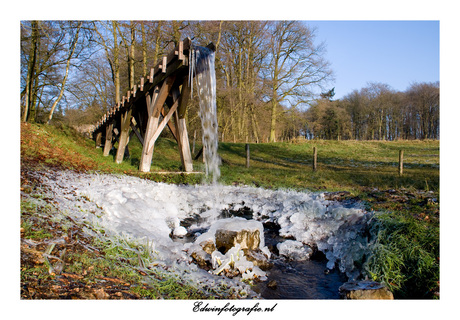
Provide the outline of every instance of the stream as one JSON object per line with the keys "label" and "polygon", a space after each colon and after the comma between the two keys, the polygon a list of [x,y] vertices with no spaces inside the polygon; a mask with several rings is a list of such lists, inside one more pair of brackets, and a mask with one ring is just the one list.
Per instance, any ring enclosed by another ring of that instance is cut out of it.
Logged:
{"label": "stream", "polygon": [[[336,270],[326,271],[326,262],[314,260],[298,261],[283,261],[283,259],[278,259],[274,261],[274,267],[267,271],[269,281],[258,283],[252,290],[260,294],[262,298],[267,299],[339,299],[339,288],[343,283],[347,281],[347,277]],[[272,287],[269,285],[272,281],[276,281],[276,286]]]}

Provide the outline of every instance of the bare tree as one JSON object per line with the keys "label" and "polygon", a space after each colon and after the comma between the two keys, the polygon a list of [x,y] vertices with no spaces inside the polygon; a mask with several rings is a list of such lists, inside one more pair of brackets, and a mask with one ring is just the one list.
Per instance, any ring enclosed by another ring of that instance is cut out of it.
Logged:
{"label": "bare tree", "polygon": [[306,103],[313,98],[315,86],[323,89],[322,86],[327,80],[331,78],[332,72],[329,68],[329,63],[325,61],[323,57],[324,51],[324,45],[316,45],[314,42],[314,31],[300,21],[277,21],[270,23],[269,30],[270,41],[269,45],[270,51],[268,67],[265,74],[265,81],[270,89],[269,96],[271,108],[270,141],[276,141],[276,131],[278,116],[285,111],[281,106],[283,105],[287,108],[294,108],[300,104]]}
{"label": "bare tree", "polygon": [[67,58],[64,78],[63,78],[59,94],[57,98],[54,102],[51,108],[48,119],[47,124],[49,124],[53,118],[53,114],[57,105],[63,96],[65,87],[69,72],[71,60],[74,54],[77,44],[79,37],[80,30],[82,25],[82,22],[78,22],[78,26],[76,27],[76,31],[74,36],[70,38],[69,48],[69,52]]}

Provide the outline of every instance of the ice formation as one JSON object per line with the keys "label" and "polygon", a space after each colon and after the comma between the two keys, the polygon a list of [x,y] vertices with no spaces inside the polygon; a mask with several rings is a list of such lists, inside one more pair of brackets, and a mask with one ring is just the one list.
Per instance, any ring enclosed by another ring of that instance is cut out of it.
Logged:
{"label": "ice formation", "polygon": [[304,260],[308,260],[313,251],[312,249],[301,242],[292,240],[287,240],[277,244],[277,249],[279,250],[279,254],[293,260],[300,261]]}
{"label": "ice formation", "polygon": [[[280,225],[280,235],[293,240],[286,240],[278,245],[280,254],[296,260],[302,260],[311,253],[310,247],[316,247],[326,255],[329,269],[337,266],[351,278],[355,278],[359,272],[355,267],[354,261],[360,260],[367,247],[367,239],[363,231],[369,215],[359,207],[346,208],[338,203],[325,200],[321,194],[283,190],[272,191],[260,188],[213,185],[173,185],[148,181],[133,177],[101,174],[81,174],[65,171],[42,172],[40,178],[54,196],[55,203],[62,211],[78,220],[83,221],[103,230],[105,235],[117,239],[124,238],[141,243],[149,243],[155,260],[155,265],[168,266],[168,270],[178,270],[195,282],[204,281],[214,281],[216,276],[198,268],[193,263],[190,255],[192,246],[207,238],[212,238],[213,233],[223,224],[228,228],[239,228],[241,219],[223,220],[219,218],[223,210],[237,210],[243,207],[247,207],[253,210],[253,219],[245,222],[263,233],[262,223],[273,222]],[[236,245],[224,255],[215,254],[216,262],[218,258],[223,263],[231,263],[242,270],[242,278],[263,277],[263,272],[257,268],[253,268]],[[183,236],[187,233],[195,233],[201,231],[201,236],[197,236],[195,243],[187,243],[173,240],[174,236]],[[270,254],[263,241],[263,235],[259,247],[264,252]],[[186,219],[194,222],[188,225],[180,225]],[[233,287],[240,285],[232,282]]]}

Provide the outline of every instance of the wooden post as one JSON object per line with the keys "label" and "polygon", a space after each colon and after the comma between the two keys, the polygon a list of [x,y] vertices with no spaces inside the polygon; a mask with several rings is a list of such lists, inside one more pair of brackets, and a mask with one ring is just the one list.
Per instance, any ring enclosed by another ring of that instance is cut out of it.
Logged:
{"label": "wooden post", "polygon": [[132,109],[131,107],[128,111],[124,112],[121,116],[121,130],[119,139],[118,143],[118,147],[115,161],[118,164],[122,163],[125,153],[126,147],[128,143],[128,134],[130,126]]}
{"label": "wooden post", "polygon": [[103,155],[106,156],[108,156],[112,147],[113,126],[113,123],[111,123],[106,126],[106,138],[105,142]]}
{"label": "wooden post", "polygon": [[401,150],[399,152],[399,175],[402,176],[403,174],[403,156],[404,152],[405,151]]}
{"label": "wooden post", "polygon": [[245,148],[246,150],[246,168],[249,168],[250,166],[250,149],[249,144],[246,144]]}
{"label": "wooden post", "polygon": [[96,148],[100,148],[101,147],[102,133],[100,130],[98,133],[97,131],[96,138],[96,142],[95,140],[96,146]]}
{"label": "wooden post", "polygon": [[316,171],[317,169],[317,148],[315,147],[313,147],[313,171]]}

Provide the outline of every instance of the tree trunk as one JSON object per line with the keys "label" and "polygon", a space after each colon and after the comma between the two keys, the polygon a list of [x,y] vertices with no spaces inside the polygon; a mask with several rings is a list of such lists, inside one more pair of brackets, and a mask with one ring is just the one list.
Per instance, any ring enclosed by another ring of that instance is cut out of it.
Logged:
{"label": "tree trunk", "polygon": [[276,142],[276,132],[277,114],[277,108],[276,93],[274,93],[274,95],[272,99],[272,112],[271,117],[270,136],[270,142]]}
{"label": "tree trunk", "polygon": [[76,48],[77,42],[78,44],[79,32],[82,24],[81,21],[78,25],[76,33],[71,45],[71,50],[67,59],[66,66],[65,75],[63,79],[61,87],[60,92],[57,99],[56,99],[51,108],[47,123],[49,125],[51,121],[56,107],[63,95],[67,78],[69,73],[70,65],[71,60]]}
{"label": "tree trunk", "polygon": [[115,97],[115,103],[121,102],[120,101],[120,82],[119,61],[119,47],[117,37],[117,28],[118,23],[116,21],[112,21],[114,43],[113,54],[113,63],[114,75]]}
{"label": "tree trunk", "polygon": [[144,22],[141,22],[142,43],[142,47],[143,65],[143,71],[142,75],[145,76],[147,75],[147,45],[145,27]]}
{"label": "tree trunk", "polygon": [[38,24],[36,20],[31,22],[32,31],[32,35],[31,39],[32,43],[30,50],[28,68],[26,84],[25,101],[25,107],[23,117],[23,121],[27,122],[29,119],[31,107],[33,101],[32,97],[33,91],[33,84],[35,76],[35,69],[37,56],[38,46]]}
{"label": "tree trunk", "polygon": [[135,57],[135,26],[133,22],[131,20],[130,25],[130,33],[131,37],[130,50],[128,57],[129,67],[129,87],[130,89],[134,87],[135,83],[135,78],[134,80],[135,75],[134,64],[135,60],[134,55]]}

